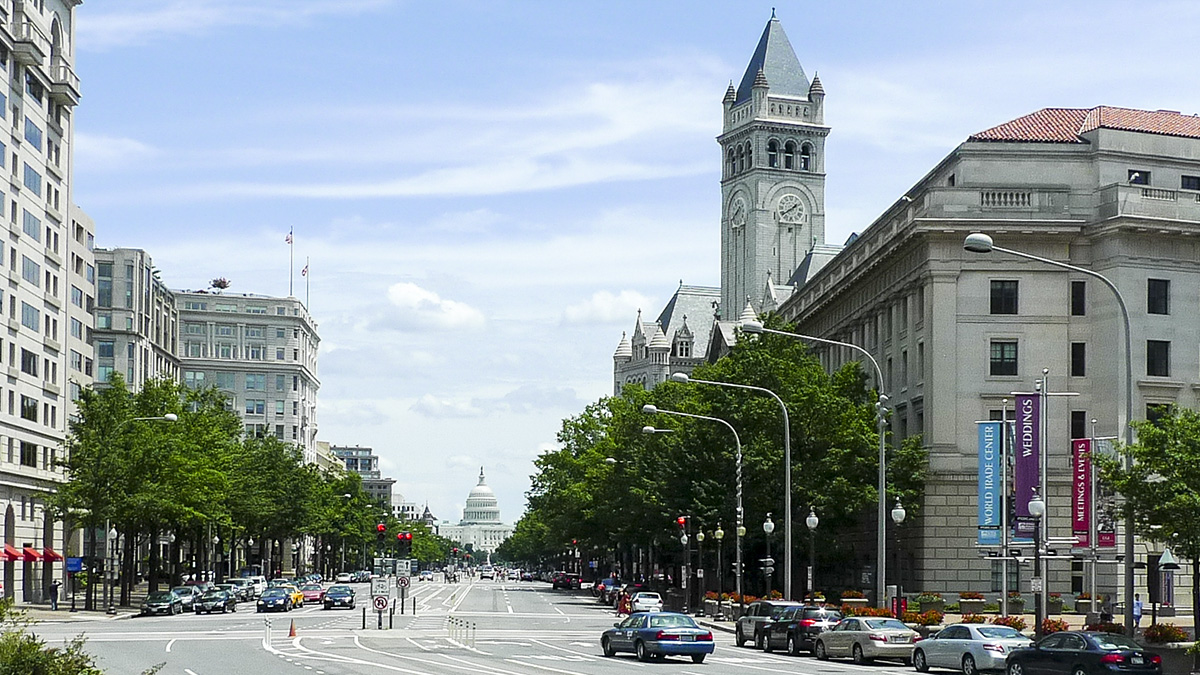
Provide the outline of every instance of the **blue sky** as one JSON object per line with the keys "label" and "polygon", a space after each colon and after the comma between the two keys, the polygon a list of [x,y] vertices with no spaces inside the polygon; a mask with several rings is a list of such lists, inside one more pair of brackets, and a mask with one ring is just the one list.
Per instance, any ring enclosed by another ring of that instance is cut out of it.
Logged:
{"label": "blue sky", "polygon": [[[76,9],[75,60],[85,94],[76,114],[74,201],[95,219],[98,245],[145,248],[171,287],[197,289],[224,275],[237,291],[286,296],[290,269],[285,234],[295,228],[295,289],[321,324],[319,436],[337,444],[373,446],[407,498],[428,503],[437,517],[455,520],[482,464],[509,522],[520,516],[534,457],[552,445],[561,420],[612,389],[612,351],[641,308],[654,317],[678,283],[717,285],[719,269],[719,103],[730,80],[739,80],[774,6],[809,77],[818,72],[827,93],[827,240],[835,244],[864,227],[968,135],[1043,107],[1118,106],[1200,112],[1200,89],[1190,52],[1200,5],[1188,2],[756,2],[283,0],[92,0]],[[310,258],[310,291],[298,273]]]}

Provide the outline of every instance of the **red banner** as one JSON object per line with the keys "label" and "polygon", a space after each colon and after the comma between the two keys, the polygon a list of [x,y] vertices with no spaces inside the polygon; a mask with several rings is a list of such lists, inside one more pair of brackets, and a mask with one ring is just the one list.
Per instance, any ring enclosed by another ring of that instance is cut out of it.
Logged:
{"label": "red banner", "polygon": [[1072,443],[1072,491],[1071,495],[1072,515],[1072,533],[1076,538],[1079,546],[1086,547],[1090,545],[1091,510],[1092,505],[1091,484],[1091,439],[1074,439]]}

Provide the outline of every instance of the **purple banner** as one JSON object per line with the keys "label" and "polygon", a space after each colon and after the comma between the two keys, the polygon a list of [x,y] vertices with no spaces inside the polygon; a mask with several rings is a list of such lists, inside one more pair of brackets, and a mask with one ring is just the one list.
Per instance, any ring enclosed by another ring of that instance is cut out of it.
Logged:
{"label": "purple banner", "polygon": [[1016,398],[1015,441],[1014,496],[1017,519],[1015,533],[1016,539],[1033,539],[1035,520],[1029,513],[1028,504],[1040,482],[1040,409],[1039,394],[1018,394]]}
{"label": "purple banner", "polygon": [[1072,443],[1072,533],[1076,538],[1078,546],[1085,547],[1090,546],[1091,509],[1091,439],[1074,439]]}

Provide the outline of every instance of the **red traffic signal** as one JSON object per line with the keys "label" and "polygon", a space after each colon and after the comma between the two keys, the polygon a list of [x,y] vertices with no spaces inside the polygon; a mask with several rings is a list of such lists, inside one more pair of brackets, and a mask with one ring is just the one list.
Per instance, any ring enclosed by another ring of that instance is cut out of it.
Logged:
{"label": "red traffic signal", "polygon": [[386,530],[386,525],[382,523],[378,523],[376,527],[377,533],[383,534]]}
{"label": "red traffic signal", "polygon": [[687,516],[680,516],[675,519],[680,528],[686,528]]}
{"label": "red traffic signal", "polygon": [[412,536],[411,532],[399,532],[396,536],[399,541],[412,541]]}

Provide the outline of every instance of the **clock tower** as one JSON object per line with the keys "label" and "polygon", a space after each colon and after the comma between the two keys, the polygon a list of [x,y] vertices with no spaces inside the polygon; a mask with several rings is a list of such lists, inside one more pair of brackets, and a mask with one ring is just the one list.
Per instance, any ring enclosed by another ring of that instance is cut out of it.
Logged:
{"label": "clock tower", "polygon": [[815,246],[824,244],[824,147],[829,130],[823,119],[824,90],[818,77],[808,80],[778,18],[771,16],[739,85],[730,84],[723,101],[723,132],[717,139],[722,149],[721,318],[734,321],[750,297],[757,310],[769,277],[782,285],[789,283],[797,267]]}

